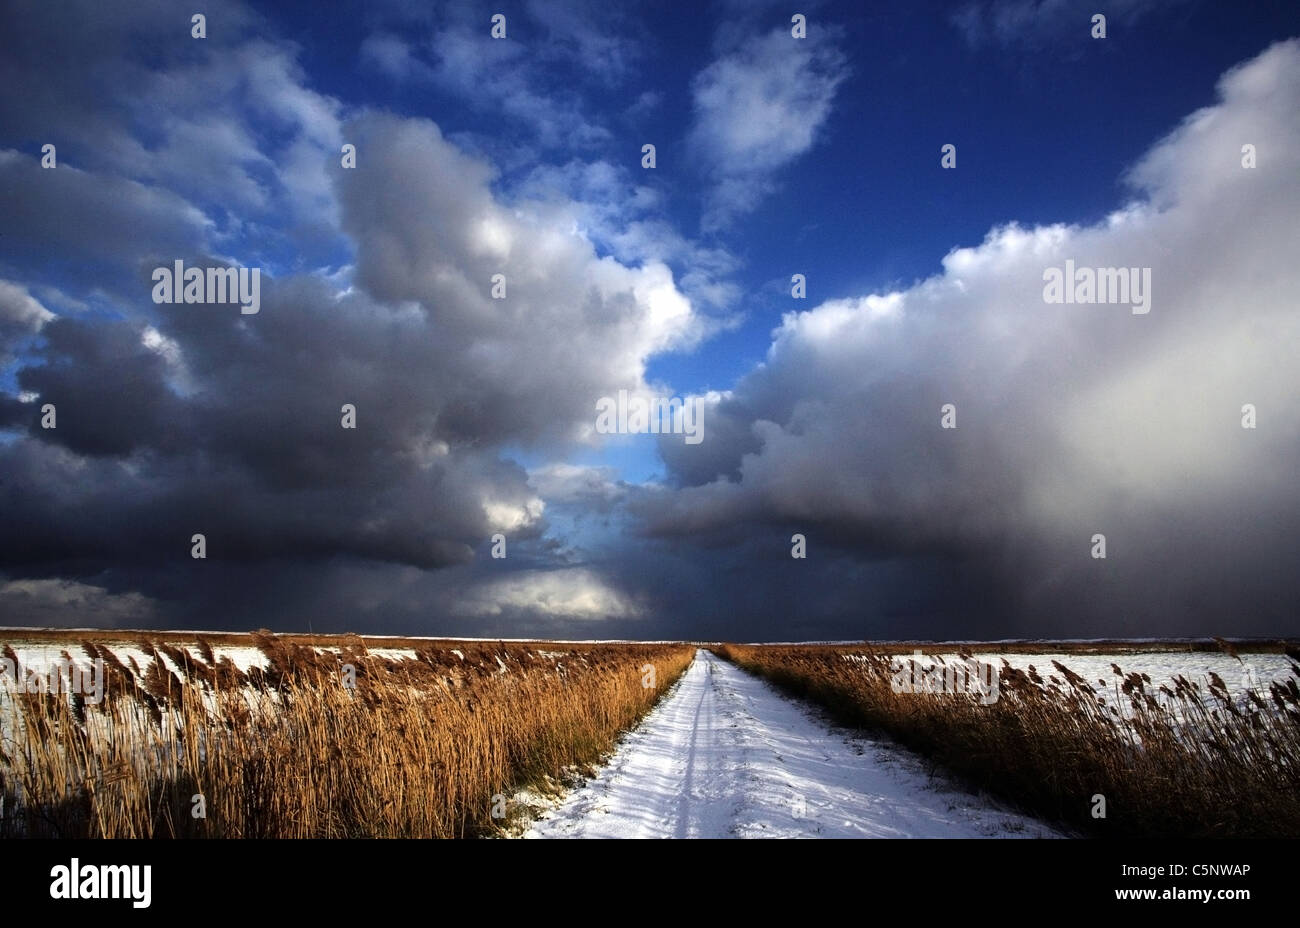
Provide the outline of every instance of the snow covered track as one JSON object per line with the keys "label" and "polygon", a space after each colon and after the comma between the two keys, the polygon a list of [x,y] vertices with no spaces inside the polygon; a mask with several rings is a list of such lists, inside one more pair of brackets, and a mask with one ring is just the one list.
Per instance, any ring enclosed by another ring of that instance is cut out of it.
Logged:
{"label": "snow covered track", "polygon": [[676,687],[622,743],[609,765],[531,827],[524,837],[1026,837],[1055,836],[1048,827],[930,779],[918,757],[890,744],[834,733],[802,707],[778,694],[771,686],[707,652],[701,650]]}

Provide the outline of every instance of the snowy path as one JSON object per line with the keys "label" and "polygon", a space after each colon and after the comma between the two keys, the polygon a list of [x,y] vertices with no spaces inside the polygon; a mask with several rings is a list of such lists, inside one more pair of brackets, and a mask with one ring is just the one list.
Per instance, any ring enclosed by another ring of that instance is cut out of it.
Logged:
{"label": "snowy path", "polygon": [[888,743],[838,734],[764,682],[701,650],[676,687],[620,745],[609,765],[531,827],[524,837],[1020,837],[1055,836],[1050,828],[931,778],[918,757]]}

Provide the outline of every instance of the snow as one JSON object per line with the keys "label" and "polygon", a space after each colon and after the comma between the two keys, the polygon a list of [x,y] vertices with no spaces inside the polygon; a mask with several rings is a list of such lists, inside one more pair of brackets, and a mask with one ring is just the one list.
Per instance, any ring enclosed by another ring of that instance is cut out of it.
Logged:
{"label": "snow", "polygon": [[1057,833],[1036,820],[1016,814],[926,774],[924,760],[891,743],[837,732],[764,682],[701,649],[686,674],[618,748],[609,764],[523,833],[528,838],[579,837],[1058,837]]}
{"label": "snow", "polygon": [[[1114,674],[1111,665],[1116,664],[1127,674],[1136,672],[1149,675],[1153,686],[1170,685],[1179,674],[1203,687],[1208,688],[1210,672],[1220,676],[1230,692],[1241,693],[1248,689],[1266,689],[1270,681],[1285,682],[1291,674],[1289,661],[1284,654],[1248,653],[1239,659],[1220,652],[1183,652],[1160,651],[1094,655],[1053,653],[996,655],[998,667],[1003,657],[1014,667],[1025,670],[1032,664],[1041,676],[1060,675],[1051,664],[1055,660],[1095,684],[1106,680],[1104,690],[1112,689],[1115,682],[1123,680]],[[979,654],[978,659],[988,660],[995,655]]]}
{"label": "snow", "polygon": [[[1247,653],[1239,659],[1220,652],[1137,651],[1122,653],[1081,654],[1045,651],[1037,653],[1013,653],[979,652],[972,655],[977,660],[991,663],[1000,669],[1004,659],[1014,668],[1026,670],[1032,665],[1043,678],[1060,675],[1052,665],[1054,660],[1084,677],[1099,693],[1106,694],[1124,680],[1113,673],[1112,664],[1118,665],[1125,674],[1134,673],[1147,674],[1151,679],[1150,686],[1171,685],[1179,674],[1204,688],[1208,688],[1211,671],[1220,676],[1230,692],[1243,693],[1248,689],[1266,690],[1271,681],[1284,682],[1291,676],[1290,663],[1286,655],[1271,653]],[[922,654],[921,663],[927,667],[936,655],[947,661],[960,660],[956,653],[940,649],[930,651],[917,647]],[[904,660],[913,657],[914,653],[893,655]],[[863,659],[861,655],[845,654],[846,659]]]}
{"label": "snow", "polygon": [[392,648],[367,648],[368,655],[379,657],[384,659],[398,661],[415,658],[416,654],[415,649]]}
{"label": "snow", "polygon": [[[16,640],[10,642],[24,667],[39,673],[48,673],[49,669],[59,663],[63,651],[67,651],[77,664],[90,664],[90,659],[78,643],[66,642],[28,642]],[[228,657],[240,670],[245,672],[254,666],[265,668],[268,661],[257,647],[225,646],[214,646],[213,651],[216,658]],[[143,671],[154,660],[133,642],[101,642],[101,646],[106,648],[125,665],[132,657]],[[180,672],[177,666],[167,655],[162,655],[163,664],[171,672]],[[186,643],[178,646],[189,651],[196,658],[201,659],[195,643]]]}
{"label": "snow", "polygon": [[[1239,658],[1219,652],[1138,651],[1122,653],[1078,654],[1047,651],[1042,653],[975,653],[975,660],[991,663],[1000,673],[1003,659],[1014,668],[1026,671],[1032,666],[1044,681],[1055,679],[1064,689],[1064,682],[1052,662],[1057,662],[1083,677],[1095,693],[1105,698],[1112,711],[1126,718],[1134,716],[1132,702],[1117,690],[1124,678],[1114,674],[1112,665],[1118,665],[1125,674],[1145,674],[1150,681],[1145,690],[1174,717],[1185,719],[1184,704],[1159,692],[1163,684],[1173,691],[1175,678],[1182,676],[1199,687],[1202,704],[1212,710],[1219,706],[1210,690],[1211,672],[1219,676],[1235,703],[1243,709],[1248,705],[1248,694],[1253,691],[1267,699],[1271,682],[1285,683],[1292,676],[1291,663],[1283,653],[1248,653]],[[936,655],[950,663],[961,659],[956,653],[938,651],[922,652],[921,667],[931,666]],[[866,660],[865,655],[845,654],[845,660]],[[894,656],[905,660],[914,658],[914,653]]]}

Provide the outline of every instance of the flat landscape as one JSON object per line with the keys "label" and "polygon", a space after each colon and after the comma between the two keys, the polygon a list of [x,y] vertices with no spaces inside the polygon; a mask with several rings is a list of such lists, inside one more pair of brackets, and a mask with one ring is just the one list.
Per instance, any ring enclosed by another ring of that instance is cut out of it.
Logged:
{"label": "flat landscape", "polygon": [[11,630],[0,648],[0,835],[70,837],[1074,837],[1090,835],[1293,836],[1300,832],[1300,669],[1294,648],[1283,641],[1003,642],[982,646],[916,643],[793,645],[391,639],[354,636]]}

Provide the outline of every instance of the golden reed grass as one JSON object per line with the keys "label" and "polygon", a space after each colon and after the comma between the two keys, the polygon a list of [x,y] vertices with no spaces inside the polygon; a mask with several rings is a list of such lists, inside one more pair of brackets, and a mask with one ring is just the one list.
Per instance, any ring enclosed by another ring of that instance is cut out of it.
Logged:
{"label": "golden reed grass", "polygon": [[[193,651],[161,639],[142,638],[137,645],[153,658],[143,668],[133,658],[124,663],[106,645],[84,640],[81,661],[104,660],[104,698],[95,705],[77,693],[7,693],[0,723],[0,835],[44,837],[459,837],[499,832],[493,797],[594,761],[643,714],[690,663],[695,648],[678,645],[591,645],[458,642],[422,646],[413,658],[393,660],[369,653],[360,637],[311,639],[336,654],[263,633],[252,636],[267,662],[244,673],[203,639]],[[657,687],[643,687],[645,664],[655,667]],[[345,686],[344,663],[355,667],[355,687]],[[157,655],[164,653],[179,672],[173,673]],[[6,645],[4,655],[18,665],[18,655]]]}
{"label": "golden reed grass", "polygon": [[[1300,664],[1292,663],[1290,678],[1235,700],[1220,677],[1211,673],[1207,686],[1179,676],[1171,686],[1153,686],[1149,676],[1124,672],[1113,663],[1114,684],[1104,697],[1089,682],[1056,661],[1047,677],[1002,663],[997,701],[984,706],[977,695],[895,693],[890,653],[861,646],[725,646],[713,648],[721,657],[823,707],[842,723],[880,731],[935,761],[971,785],[1080,832],[1093,835],[1229,837],[1300,837]],[[1093,818],[1096,795],[1105,796],[1106,818]]]}

